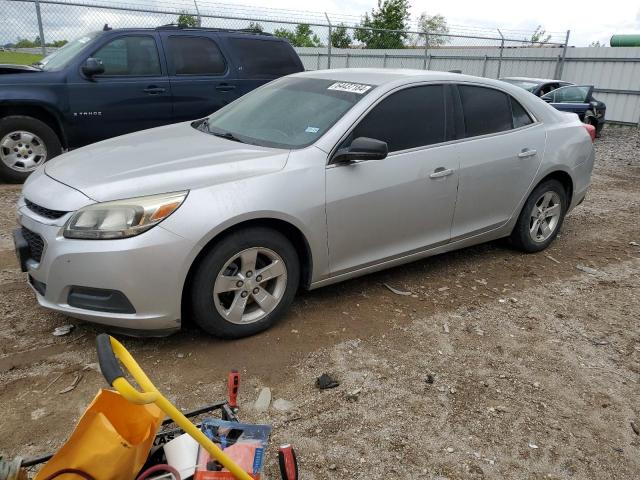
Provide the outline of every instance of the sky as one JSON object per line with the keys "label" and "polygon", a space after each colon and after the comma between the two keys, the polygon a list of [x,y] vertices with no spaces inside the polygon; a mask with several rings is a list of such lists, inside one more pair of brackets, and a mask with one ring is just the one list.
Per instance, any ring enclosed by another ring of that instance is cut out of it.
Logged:
{"label": "sky", "polygon": [[[454,0],[437,2],[425,0],[410,0],[412,7],[412,18],[417,18],[422,12],[444,15],[450,25],[530,31],[541,25],[556,38],[571,29],[570,44],[577,46],[588,46],[593,40],[606,44],[613,33],[640,33],[640,0],[566,0],[557,2],[541,1],[532,1],[522,2],[498,0]],[[226,3],[243,3],[262,7],[298,10],[304,8],[310,11],[323,12],[358,16],[377,5],[377,0],[318,0],[302,4],[299,0],[252,0],[245,2],[233,2],[229,0],[222,0]]]}
{"label": "sky", "polygon": [[[484,36],[498,37],[496,28],[500,28],[506,37],[518,40],[529,37],[538,24],[553,35],[551,41],[563,44],[567,29],[571,31],[569,44],[573,46],[587,46],[596,40],[608,46],[611,35],[618,33],[640,33],[640,0],[567,0],[555,2],[488,0],[453,0],[436,2],[428,0],[410,0],[412,20],[416,20],[422,12],[445,15],[452,33],[480,34]],[[249,18],[267,18],[315,23],[326,23],[323,12],[327,12],[335,23],[342,21],[351,25],[357,24],[363,14],[377,5],[377,0],[317,0],[303,3],[299,0],[196,0],[202,13]],[[46,40],[71,39],[100,28],[106,23],[114,27],[155,26],[176,21],[176,14],[150,14],[41,3]],[[0,45],[22,38],[35,38],[38,34],[33,3],[0,0],[0,10],[4,13],[3,25],[0,29]],[[152,8],[156,10],[175,12],[194,9],[194,0],[73,0],[82,3],[116,6]],[[247,28],[248,21],[208,19],[204,25],[227,28]],[[279,27],[292,27],[275,22],[262,24],[269,31]],[[315,29],[325,42],[328,33],[320,27]],[[473,39],[458,40],[459,44],[475,45]]]}

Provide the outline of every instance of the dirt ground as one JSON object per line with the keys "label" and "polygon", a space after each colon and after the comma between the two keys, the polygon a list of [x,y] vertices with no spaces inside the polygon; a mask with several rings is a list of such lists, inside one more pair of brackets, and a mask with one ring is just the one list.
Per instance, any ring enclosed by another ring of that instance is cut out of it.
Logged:
{"label": "dirt ground", "polygon": [[[544,479],[640,479],[640,438],[630,424],[640,425],[640,193],[640,136],[637,130],[609,128],[597,143],[597,162],[590,191],[584,204],[568,215],[558,240],[545,252],[526,256],[499,242],[477,246],[300,295],[289,314],[275,329],[248,339],[226,343],[208,337],[192,327],[166,339],[122,339],[160,389],[181,407],[189,410],[225,396],[227,370],[237,367],[243,375],[240,397],[242,420],[271,422],[274,427],[266,477],[279,478],[275,464],[276,445],[290,441],[296,447],[303,479]],[[53,451],[62,444],[87,404],[105,383],[96,366],[94,339],[100,329],[39,308],[16,264],[10,239],[19,187],[2,185],[0,197],[0,454],[29,457]],[[282,398],[294,403],[291,411],[257,414],[251,407],[261,387],[270,386],[274,399]],[[337,388],[320,392],[314,385],[315,379],[326,371],[341,381]],[[69,323],[78,325],[70,335],[54,338],[53,328]],[[79,374],[81,378],[75,390],[60,394]],[[405,297],[392,293],[383,283],[411,293]]]}

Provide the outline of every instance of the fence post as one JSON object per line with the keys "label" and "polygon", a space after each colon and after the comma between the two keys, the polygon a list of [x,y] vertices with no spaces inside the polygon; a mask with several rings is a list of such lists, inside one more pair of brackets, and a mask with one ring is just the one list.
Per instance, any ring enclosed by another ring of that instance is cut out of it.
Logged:
{"label": "fence post", "polygon": [[501,74],[501,68],[503,55],[504,47],[504,37],[500,30],[498,28],[497,30],[501,38],[500,50],[499,54],[498,67],[497,74],[497,78],[500,78]]}
{"label": "fence post", "polygon": [[39,31],[39,35],[40,39],[42,55],[46,57],[46,48],[43,27],[42,19],[41,14],[40,4],[38,0],[36,0],[35,3],[36,13]]}
{"label": "fence post", "polygon": [[346,56],[346,68],[349,68],[349,63],[350,55],[347,51]]}
{"label": "fence post", "polygon": [[197,2],[197,0],[194,0],[194,3],[197,15],[197,26],[200,27],[202,26],[202,23],[200,14]]}
{"label": "fence post", "polygon": [[327,69],[331,69],[332,49],[332,25],[330,20],[326,12],[325,11],[325,16],[327,20],[328,24],[328,52]]}
{"label": "fence post", "polygon": [[386,68],[387,64],[387,54],[385,51],[383,59],[383,68]]}
{"label": "fence post", "polygon": [[567,30],[567,31],[563,48],[561,59],[559,62],[557,72],[557,79],[561,79],[562,77],[565,59],[566,57],[567,48],[570,34],[570,30]]}
{"label": "fence post", "polygon": [[317,70],[320,70],[320,55],[321,55],[319,51],[317,54]]}
{"label": "fence post", "polygon": [[428,68],[427,63],[428,54],[429,40],[429,34],[427,29],[425,32],[425,43],[424,60],[423,65],[425,70],[429,69]]}
{"label": "fence post", "polygon": [[486,75],[486,70],[488,58],[487,54],[486,56],[485,54],[483,62],[482,75],[480,76],[485,77]]}

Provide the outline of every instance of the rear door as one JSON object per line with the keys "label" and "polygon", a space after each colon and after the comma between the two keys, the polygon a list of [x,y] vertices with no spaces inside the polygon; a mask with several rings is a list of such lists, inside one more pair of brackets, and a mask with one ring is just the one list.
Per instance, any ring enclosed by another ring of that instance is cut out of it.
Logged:
{"label": "rear door", "polygon": [[137,34],[130,33],[108,38],[85,57],[93,57],[101,60],[105,68],[104,73],[90,78],[85,77],[79,70],[75,79],[69,81],[68,86],[70,113],[72,120],[72,129],[71,136],[79,139],[82,145],[119,135],[171,123],[171,93],[165,65],[160,60],[157,34],[150,32]]}
{"label": "rear door", "polygon": [[231,102],[238,97],[238,84],[233,65],[222,50],[215,34],[211,32],[175,31],[163,31],[161,37],[167,59],[173,103],[173,117],[176,122],[201,118],[210,114]]}
{"label": "rear door", "polygon": [[458,110],[464,124],[464,137],[457,145],[457,152],[460,157],[459,188],[452,229],[452,241],[479,234],[499,227],[510,219],[527,192],[540,166],[544,153],[546,139],[544,127],[533,118],[515,98],[500,90],[478,85],[460,84],[457,89],[459,93],[457,104]]}
{"label": "rear door", "polygon": [[586,111],[591,107],[590,103],[594,87],[591,85],[573,85],[559,88],[542,97],[541,98],[558,110],[576,113],[583,119]]}
{"label": "rear door", "polygon": [[239,79],[239,94],[243,95],[263,84],[280,77],[305,70],[300,59],[289,42],[276,38],[263,35],[235,35],[231,34],[224,37],[229,51],[233,57]]}

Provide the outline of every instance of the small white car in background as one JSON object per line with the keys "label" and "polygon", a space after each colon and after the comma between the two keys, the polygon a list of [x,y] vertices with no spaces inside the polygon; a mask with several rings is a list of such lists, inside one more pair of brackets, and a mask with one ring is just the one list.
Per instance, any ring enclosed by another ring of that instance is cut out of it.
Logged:
{"label": "small white car in background", "polygon": [[585,199],[595,155],[589,134],[576,116],[562,113],[520,88],[498,81],[449,73],[401,70],[346,69],[299,73],[276,80],[252,92],[202,120],[171,125],[114,138],[64,154],[41,166],[26,182],[18,206],[21,228],[15,232],[16,248],[40,304],[67,315],[132,331],[160,336],[179,329],[181,318],[187,311],[204,330],[220,337],[234,338],[254,334],[272,325],[288,308],[298,288],[316,288],[406,262],[503,237],[510,237],[514,245],[526,252],[542,251],[554,240],[567,212]]}

